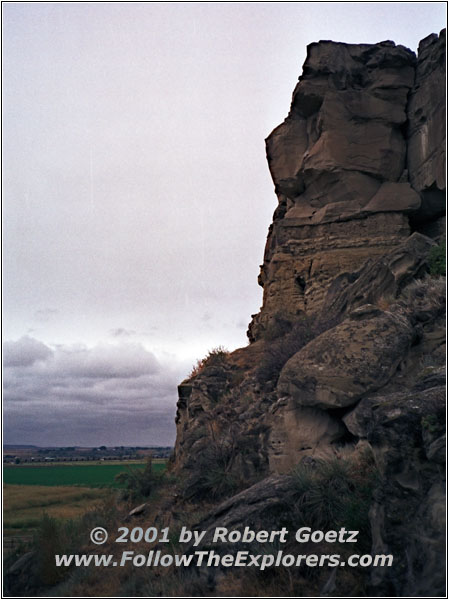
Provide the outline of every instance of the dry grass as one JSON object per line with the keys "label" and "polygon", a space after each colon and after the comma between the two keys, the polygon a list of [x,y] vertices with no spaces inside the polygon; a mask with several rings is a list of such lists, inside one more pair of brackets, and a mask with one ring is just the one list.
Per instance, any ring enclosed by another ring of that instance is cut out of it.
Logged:
{"label": "dry grass", "polygon": [[4,485],[4,535],[15,535],[19,533],[28,533],[38,524],[44,512],[52,517],[60,519],[71,519],[81,515],[98,502],[103,500],[110,496],[112,492],[108,489],[104,489],[66,486],[68,487],[29,486],[23,485]]}
{"label": "dry grass", "polygon": [[405,306],[405,310],[408,315],[418,321],[424,322],[433,320],[443,314],[444,314],[446,302],[446,278],[443,276],[437,277],[427,276],[409,284],[403,291],[399,299]]}
{"label": "dry grass", "polygon": [[[196,569],[179,569],[172,567],[137,568],[128,563],[123,567],[115,569],[97,568],[69,569],[64,575],[65,581],[55,579],[52,586],[50,571],[48,580],[40,579],[47,587],[39,587],[39,596],[48,591],[52,597],[226,597],[244,596],[261,597],[282,595],[287,597],[318,596],[329,575],[327,570],[310,569],[274,568],[261,572],[255,568],[228,570],[225,577],[218,575],[214,585],[205,576],[199,577]],[[133,550],[137,554],[146,554],[152,549],[159,549],[169,554],[186,552],[186,547],[178,542],[178,534],[181,527],[198,528],[198,524],[213,507],[209,498],[203,502],[190,504],[180,501],[176,483],[168,478],[167,484],[151,500],[145,513],[134,518],[129,526],[146,528],[151,525],[160,529],[170,526],[170,542],[166,544],[138,542],[121,544],[119,550],[113,536],[101,547],[100,553],[117,555],[126,550]],[[88,542],[88,530],[94,525],[105,526],[108,531],[114,531],[124,523],[124,518],[130,507],[122,505],[108,506],[80,520],[76,530],[79,541],[73,540],[60,528],[55,540],[72,544],[69,549],[64,546],[62,552],[90,552],[99,551]],[[349,573],[338,573],[339,589],[349,596],[353,593],[362,597],[366,595],[363,585],[364,578],[354,569]],[[367,466],[363,460],[360,465],[352,465],[358,477],[366,478]],[[49,546],[51,551],[42,557],[41,564],[49,566],[48,557],[54,554],[54,541]],[[318,553],[332,553],[335,548],[319,547]],[[298,547],[288,545],[288,552],[299,553]],[[65,490],[65,500],[70,499],[70,493],[81,490]],[[294,530],[300,520],[295,517],[294,522],[289,529]],[[9,507],[14,504],[14,497],[11,493]],[[45,487],[44,493],[52,491]],[[100,490],[87,490],[94,493]],[[271,547],[264,550],[271,552]]]}
{"label": "dry grass", "polygon": [[[76,569],[70,571],[66,580],[50,590],[53,597],[163,597],[192,595],[203,596],[204,588],[199,589],[199,593],[195,593],[198,585],[196,573],[189,573],[174,567],[165,568],[161,567],[141,568],[135,567],[128,562],[125,566],[115,569],[101,567]],[[119,557],[123,551],[133,551],[137,554],[147,555],[150,550],[159,550],[171,554],[185,552],[185,545],[177,542],[182,525],[191,528],[207,514],[213,505],[209,503],[173,505],[176,490],[176,486],[173,481],[168,481],[167,486],[151,499],[144,513],[133,518],[131,522],[124,523],[124,517],[131,506],[120,505],[109,509],[108,517],[111,521],[108,525],[102,524],[110,531],[117,530],[118,526],[140,527],[144,529],[154,525],[160,532],[163,527],[170,527],[169,543],[126,542],[118,545],[114,541],[114,536],[110,536],[107,542],[101,546],[101,554],[112,554]],[[88,541],[78,552],[91,552],[97,550]],[[86,520],[82,527],[89,525],[90,521]],[[95,525],[101,522],[95,516]]]}

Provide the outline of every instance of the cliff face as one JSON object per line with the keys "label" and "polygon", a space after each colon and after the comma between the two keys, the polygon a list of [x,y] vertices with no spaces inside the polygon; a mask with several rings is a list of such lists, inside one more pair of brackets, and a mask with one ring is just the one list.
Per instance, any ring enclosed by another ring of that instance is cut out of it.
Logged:
{"label": "cliff face", "polygon": [[269,233],[259,283],[265,288],[261,313],[254,317],[249,329],[250,341],[259,339],[278,313],[293,320],[300,312],[315,313],[321,310],[329,284],[340,272],[357,270],[369,258],[383,255],[406,240],[416,220],[434,219],[444,213],[444,105],[444,40],[430,35],[421,43],[417,60],[412,52],[391,42],[374,45],[350,45],[328,42],[310,45],[300,80],[294,91],[290,112],[284,123],[275,129],[266,140],[268,162],[279,202]]}
{"label": "cliff face", "polygon": [[[278,202],[269,231],[259,282],[264,288],[263,305],[248,327],[249,346],[231,353],[213,353],[198,372],[180,385],[174,468],[186,477],[189,497],[206,495],[214,488],[206,480],[211,464],[221,464],[223,482],[230,473],[240,489],[271,473],[286,473],[305,460],[354,457],[369,450],[381,475],[370,512],[373,549],[395,551],[402,558],[390,575],[373,573],[371,583],[379,592],[419,594],[441,589],[442,524],[444,422],[444,282],[428,276],[433,251],[444,236],[445,190],[445,31],[438,35],[432,34],[420,43],[418,55],[389,41],[373,45],[350,45],[326,41],[309,45],[302,75],[294,91],[289,116],[266,138],[267,158]],[[423,523],[430,533],[426,539],[420,527]],[[409,514],[407,522],[402,524],[400,514]]]}
{"label": "cliff face", "polygon": [[[408,282],[425,272],[427,256],[434,240],[439,240],[444,232],[445,192],[445,31],[439,36],[432,34],[420,43],[418,55],[389,41],[374,45],[351,45],[326,41],[310,45],[301,77],[294,91],[289,116],[266,140],[268,162],[279,203],[270,226],[259,282],[264,288],[263,306],[249,326],[250,346],[238,351],[223,361],[207,365],[199,375],[181,385],[178,408],[177,465],[183,464],[184,447],[191,435],[193,422],[219,407],[223,412],[227,397],[241,395],[243,383],[258,424],[269,420],[263,405],[286,396],[288,374],[296,369],[291,362],[280,379],[279,388],[273,398],[251,379],[272,342],[294,328],[298,321],[313,320],[316,333],[340,321],[351,309],[389,297],[396,298]],[[323,408],[354,404],[353,397],[342,382],[341,401],[301,400],[300,404]],[[411,343],[412,334],[408,332],[407,343],[388,355],[389,371],[393,371]],[[249,416],[237,398],[228,410]],[[336,336],[332,334],[320,341],[321,346],[335,347]],[[299,364],[312,347],[308,347],[294,359]],[[381,387],[391,376],[373,378]],[[295,335],[307,341],[312,334],[301,331]],[[262,454],[268,456],[272,451],[264,441]],[[330,378],[329,367],[321,353],[326,376]],[[299,371],[305,378],[310,370],[305,364]],[[361,380],[361,391],[367,391],[366,382]],[[396,331],[390,322],[385,329]],[[238,385],[232,384],[238,371]]]}

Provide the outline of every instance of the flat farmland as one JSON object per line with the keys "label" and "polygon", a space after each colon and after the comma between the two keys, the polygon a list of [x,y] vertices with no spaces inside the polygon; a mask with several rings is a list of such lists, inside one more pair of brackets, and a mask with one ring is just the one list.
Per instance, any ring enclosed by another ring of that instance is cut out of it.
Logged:
{"label": "flat farmland", "polygon": [[[27,465],[21,466],[4,466],[3,479],[4,484],[34,486],[61,486],[110,487],[118,488],[122,486],[115,479],[116,475],[129,469],[144,468],[145,463],[135,461],[117,464],[91,463],[82,464],[76,463],[54,463],[47,465],[31,466]],[[158,473],[165,469],[166,459],[153,459],[153,470]]]}

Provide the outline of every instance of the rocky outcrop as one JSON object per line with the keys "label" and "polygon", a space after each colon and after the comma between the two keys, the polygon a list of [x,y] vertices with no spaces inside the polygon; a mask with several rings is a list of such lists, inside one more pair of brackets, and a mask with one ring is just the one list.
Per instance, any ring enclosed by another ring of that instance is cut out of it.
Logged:
{"label": "rocky outcrop", "polygon": [[[388,41],[373,45],[356,45],[325,42],[310,44],[302,75],[294,91],[289,116],[266,140],[268,162],[279,203],[269,233],[259,281],[264,288],[263,306],[248,328],[251,345],[227,357],[221,364],[209,365],[179,388],[175,465],[180,468],[191,460],[192,455],[209,443],[211,427],[223,432],[231,422],[236,430],[247,430],[254,450],[251,462],[269,468],[269,456],[295,456],[298,447],[325,449],[338,441],[342,424],[326,412],[352,406],[367,392],[383,387],[392,377],[418,336],[409,317],[385,310],[415,278],[421,278],[428,269],[429,254],[435,242],[423,233],[441,235],[441,196],[445,183],[441,160],[444,155],[444,82],[445,33],[430,36],[421,42],[417,58],[412,51]],[[260,376],[270,352],[286,363],[278,379],[270,372]],[[298,318],[309,324],[312,330],[295,334]],[[311,440],[310,410],[314,411],[316,431]],[[288,349],[283,336],[291,330]]]}
{"label": "rocky outcrop", "polygon": [[[280,374],[276,390],[279,399],[276,405],[277,413],[274,418],[269,415],[271,448],[269,458],[271,468],[277,471],[285,472],[305,456],[325,457],[345,455],[353,450],[357,440],[363,436],[347,425],[344,414],[369,394],[381,389],[404,390],[408,395],[418,377],[426,372],[426,364],[432,369],[444,364],[445,345],[443,320],[445,308],[445,281],[424,279],[407,286],[397,300],[391,300],[387,310],[368,304],[356,309],[349,313],[340,324],[326,331],[307,344],[287,361]],[[313,417],[305,411],[306,406],[308,411],[315,411]]]}
{"label": "rocky outcrop", "polygon": [[275,314],[279,312],[293,319],[302,311],[313,314],[322,308],[326,292],[335,277],[344,271],[355,271],[368,260],[385,254],[405,241],[412,230],[420,226],[424,233],[441,234],[441,224],[437,227],[435,222],[444,212],[445,32],[440,37],[432,35],[421,43],[417,60],[413,52],[389,42],[373,45],[352,45],[324,42],[310,45],[302,76],[294,92],[289,116],[266,140],[268,162],[279,202],[269,233],[259,282],[264,288],[263,308],[249,326],[249,338],[253,341],[262,338]]}
{"label": "rocky outcrop", "polygon": [[264,302],[261,312],[255,316],[249,326],[248,334],[251,342],[263,338],[269,330],[276,315],[281,314],[286,318],[294,320],[303,312],[307,314],[317,314],[324,301],[326,293],[334,278],[340,273],[354,270],[363,265],[368,259],[385,254],[405,241],[411,232],[406,215],[399,213],[390,214],[380,213],[359,221],[353,220],[323,224],[302,226],[290,221],[275,222],[268,240],[269,248],[259,281],[264,285]]}
{"label": "rocky outcrop", "polygon": [[407,97],[414,84],[416,58],[412,52],[390,42],[374,45],[351,45],[324,42],[310,45],[302,76],[294,92],[290,113],[285,121],[267,139],[267,157],[279,202],[267,243],[264,262],[259,280],[264,289],[264,304],[261,312],[250,327],[250,339],[256,339],[261,335],[272,314],[279,309],[293,317],[301,310],[312,313],[320,310],[326,290],[333,278],[342,271],[357,269],[370,257],[381,255],[402,242],[410,233],[407,214],[418,209],[421,203],[419,195],[412,189],[405,175],[407,145],[404,129],[406,122]]}
{"label": "rocky outcrop", "polygon": [[[442,590],[441,567],[442,519],[444,440],[441,369],[445,358],[445,281],[428,275],[435,247],[444,237],[445,32],[422,40],[417,57],[409,50],[390,41],[368,46],[322,42],[310,45],[302,73],[294,92],[289,116],[266,140],[268,162],[278,202],[269,231],[259,282],[264,288],[262,309],[249,323],[249,346],[219,357],[208,357],[201,369],[180,385],[174,469],[188,480],[183,492],[188,499],[212,497],[217,488],[208,473],[219,479],[221,497],[249,487],[206,517],[204,524],[270,521],[269,513],[280,508],[279,494],[288,496],[290,470],[301,462],[353,458],[366,450],[373,454],[380,477],[370,510],[373,552],[391,551],[399,560],[391,571],[373,570],[366,585],[375,594],[435,594]],[[331,585],[338,591],[338,575]]]}

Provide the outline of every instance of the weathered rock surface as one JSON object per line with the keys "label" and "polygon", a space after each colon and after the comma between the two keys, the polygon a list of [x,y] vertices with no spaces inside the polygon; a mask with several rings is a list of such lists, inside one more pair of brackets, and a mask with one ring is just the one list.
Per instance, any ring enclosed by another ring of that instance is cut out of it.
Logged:
{"label": "weathered rock surface", "polygon": [[291,397],[298,406],[310,406],[323,409],[346,407],[352,405],[364,395],[385,385],[392,377],[399,363],[406,354],[414,336],[413,330],[409,323],[399,315],[381,311],[372,305],[365,305],[351,313],[347,320],[317,337],[296,354],[287,362],[280,375],[278,386],[278,395]]}
{"label": "weathered rock surface", "polygon": [[289,502],[293,493],[293,485],[291,476],[279,475],[272,475],[220,504],[206,518],[196,525],[196,529],[207,530],[206,541],[211,541],[211,535],[216,527],[224,527],[231,530],[248,526],[256,530],[266,528],[268,522],[275,530],[279,525],[279,521],[282,517],[284,505]]}
{"label": "weathered rock surface", "polygon": [[[257,339],[263,332],[263,325],[270,312],[280,309],[293,316],[300,310],[316,312],[321,306],[326,288],[337,274],[351,266],[353,271],[371,257],[381,255],[404,240],[410,234],[406,214],[418,210],[422,202],[419,196],[403,178],[407,143],[402,130],[406,121],[407,96],[414,83],[416,58],[409,50],[389,42],[376,45],[351,45],[322,42],[310,45],[302,76],[293,94],[291,110],[286,120],[267,139],[267,157],[279,202],[267,243],[264,263],[259,281],[264,288],[264,305],[261,313],[250,328],[250,339]],[[297,282],[299,276],[303,282],[300,289]]]}
{"label": "weathered rock surface", "polygon": [[[355,310],[340,324],[317,337],[287,361],[279,377],[276,393],[280,398],[267,417],[270,427],[270,442],[269,463],[272,470],[285,473],[304,456],[326,457],[345,456],[353,450],[355,440],[363,435],[351,428],[341,414],[371,392],[391,384],[391,390],[406,390],[407,395],[413,387],[417,390],[443,384],[441,370],[445,360],[445,333],[444,324],[445,298],[445,281],[423,279],[409,285],[387,311],[372,305],[365,305]],[[301,415],[307,405],[310,412]]]}
{"label": "weathered rock surface", "polygon": [[[405,48],[388,42],[376,45],[352,45],[329,42],[322,42],[308,46],[308,55],[303,68],[303,74],[293,94],[291,111],[286,121],[275,130],[275,135],[267,139],[267,152],[270,169],[278,192],[293,198],[291,191],[300,192],[322,172],[350,170],[370,175],[376,179],[394,181],[400,177],[405,165],[405,140],[398,129],[406,120],[406,96],[414,83],[415,55]],[[284,160],[283,142],[285,135],[290,143],[290,154],[296,153],[295,159]]]}
{"label": "weathered rock surface", "polygon": [[277,227],[276,222],[267,242],[269,248],[259,281],[264,285],[264,304],[260,314],[255,316],[249,327],[249,340],[255,340],[265,336],[270,319],[277,314],[281,314],[286,318],[293,320],[303,312],[307,314],[318,314],[318,308],[323,304],[326,293],[334,278],[340,273],[357,270],[369,259],[383,255],[395,248],[405,241],[409,235],[410,229],[406,215],[398,213],[378,213],[361,220],[350,220],[325,224],[301,226],[293,219],[284,218]]}
{"label": "weathered rock surface", "polygon": [[[225,356],[219,364],[209,364],[180,385],[174,465],[179,475],[197,473],[185,489],[189,501],[200,487],[210,493],[210,471],[221,481],[239,481],[238,490],[249,486],[260,477],[264,480],[226,501],[202,521],[205,527],[273,524],[289,491],[289,471],[302,460],[355,457],[366,449],[374,455],[380,475],[370,512],[373,552],[395,554],[394,568],[366,571],[372,595],[429,595],[443,593],[444,469],[445,432],[441,419],[445,349],[445,282],[427,276],[434,245],[444,237],[445,31],[421,41],[417,58],[411,51],[388,41],[368,46],[321,42],[309,46],[303,72],[294,91],[289,116],[266,138],[267,158],[278,201],[268,235],[259,281],[264,289],[263,306],[248,327],[249,346]],[[339,574],[330,583],[338,595]],[[217,469],[208,468],[214,459]]]}
{"label": "weathered rock surface", "polygon": [[345,314],[354,309],[367,303],[375,304],[382,299],[391,301],[397,298],[406,285],[425,274],[429,253],[434,244],[430,238],[415,232],[404,242],[394,250],[377,259],[369,259],[359,271],[350,273],[342,273],[334,279],[327,292],[320,318],[327,320],[341,320]]}
{"label": "weathered rock surface", "polygon": [[316,407],[303,407],[291,397],[283,397],[272,407],[269,419],[270,426],[269,449],[269,465],[270,471],[287,473],[297,465],[304,456],[311,456],[323,459],[332,458],[337,454],[337,450],[347,431],[340,419]]}

